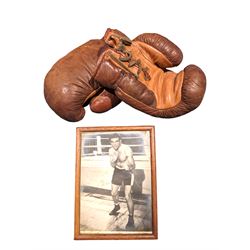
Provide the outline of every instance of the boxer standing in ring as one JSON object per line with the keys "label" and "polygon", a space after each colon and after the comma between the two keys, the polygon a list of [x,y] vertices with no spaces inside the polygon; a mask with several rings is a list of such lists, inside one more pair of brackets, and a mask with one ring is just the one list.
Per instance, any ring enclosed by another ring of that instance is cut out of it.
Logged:
{"label": "boxer standing in ring", "polygon": [[135,163],[132,150],[128,145],[122,144],[121,138],[119,134],[114,134],[110,139],[111,147],[109,150],[110,161],[111,165],[114,169],[112,180],[111,193],[114,203],[114,209],[108,214],[112,215],[116,215],[120,209],[119,200],[119,194],[118,194],[120,186],[124,183],[125,191],[125,197],[127,204],[129,214],[129,218],[126,227],[128,230],[134,228],[134,221],[133,217],[134,213],[134,205],[131,194],[131,191],[134,179],[134,174],[133,174],[135,167]]}

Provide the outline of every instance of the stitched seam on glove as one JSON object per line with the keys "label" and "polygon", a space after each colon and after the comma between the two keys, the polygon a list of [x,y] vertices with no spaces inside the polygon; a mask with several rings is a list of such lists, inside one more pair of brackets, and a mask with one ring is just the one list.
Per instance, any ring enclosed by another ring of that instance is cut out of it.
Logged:
{"label": "stitched seam on glove", "polygon": [[134,100],[132,101],[139,103],[151,110],[153,111],[151,112],[167,111],[175,108],[182,103],[184,104],[182,100],[179,101],[175,106],[163,109],[154,108],[136,99],[130,95],[129,95],[120,88],[118,87],[117,86],[116,91],[118,90],[121,91],[124,95],[132,99]]}
{"label": "stitched seam on glove", "polygon": [[[173,67],[173,64],[170,59],[167,57],[167,55],[164,54],[162,51],[158,50],[154,47],[151,45],[138,40],[135,40],[133,44],[135,46],[139,48],[142,50],[148,55],[148,57],[145,56],[145,54],[142,53],[142,55],[149,61],[152,63],[156,65],[158,65],[160,68],[166,69],[167,67]],[[154,53],[158,53],[161,54],[161,56],[163,59],[162,60],[164,60],[163,64],[164,63],[164,66],[160,64],[159,66],[158,63],[152,58],[152,56],[150,56],[151,53],[153,53],[152,51],[154,51]],[[153,50],[150,52],[148,50]],[[147,58],[150,57],[150,59]]]}
{"label": "stitched seam on glove", "polygon": [[[164,56],[165,57],[171,62],[172,66],[176,66],[180,64],[183,58],[183,55],[179,47],[167,38],[162,36],[162,35],[155,33],[145,33],[136,37],[133,41],[138,41],[144,43],[153,47],[154,48],[158,47],[157,48],[157,50],[161,52]],[[169,49],[168,51],[169,47],[173,48],[170,51]],[[152,42],[153,44],[154,42],[155,46],[151,45]],[[164,44],[167,46],[162,46],[162,44]]]}
{"label": "stitched seam on glove", "polygon": [[92,92],[83,100],[83,104],[86,102],[101,90],[101,87],[97,88],[99,89],[96,89]]}

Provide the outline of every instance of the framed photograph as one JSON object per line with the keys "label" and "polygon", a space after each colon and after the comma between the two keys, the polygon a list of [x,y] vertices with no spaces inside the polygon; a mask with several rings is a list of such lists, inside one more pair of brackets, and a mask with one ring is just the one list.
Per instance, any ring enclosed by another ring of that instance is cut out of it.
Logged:
{"label": "framed photograph", "polygon": [[75,230],[74,237],[76,240],[101,239],[157,239],[158,235],[157,230],[157,206],[156,173],[155,138],[154,126],[123,126],[119,127],[81,127],[76,129],[76,170],[75,193]]}

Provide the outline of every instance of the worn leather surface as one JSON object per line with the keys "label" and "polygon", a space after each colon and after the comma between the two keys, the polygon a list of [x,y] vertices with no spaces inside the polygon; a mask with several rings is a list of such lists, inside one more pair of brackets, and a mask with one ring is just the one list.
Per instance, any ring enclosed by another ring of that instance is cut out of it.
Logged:
{"label": "worn leather surface", "polygon": [[[125,44],[121,50],[121,44],[124,34],[116,30],[107,29],[104,39],[107,45],[99,59],[95,79],[98,83],[106,88],[113,89],[118,97],[130,105],[142,111],[154,116],[165,117],[174,117],[182,115],[193,110],[199,106],[204,96],[206,85],[206,79],[205,75],[201,69],[194,65],[190,65],[180,72],[176,73],[164,68],[178,65],[182,60],[183,56],[181,51],[177,46],[167,39],[157,34],[143,34],[134,39],[131,44]],[[134,62],[139,60],[139,65],[133,65]],[[125,40],[129,38],[125,37]]]}
{"label": "worn leather surface", "polygon": [[172,42],[168,39],[158,34],[154,33],[145,33],[136,37],[133,41],[137,41],[135,42],[142,48],[150,55],[152,59],[155,64],[162,68],[165,68],[179,65],[183,59],[183,55],[181,50]]}
{"label": "worn leather surface", "polygon": [[45,98],[49,106],[62,118],[69,121],[79,121],[84,117],[85,111],[83,107],[89,104],[92,98],[95,98],[95,102],[91,103],[91,109],[96,112],[104,112],[117,105],[121,101],[111,91],[105,90],[93,80],[93,74],[95,73],[97,66],[97,61],[99,57],[100,49],[106,44],[101,38],[100,40],[92,40],[75,49],[62,58],[57,62],[53,66],[46,76],[44,84],[44,92]]}

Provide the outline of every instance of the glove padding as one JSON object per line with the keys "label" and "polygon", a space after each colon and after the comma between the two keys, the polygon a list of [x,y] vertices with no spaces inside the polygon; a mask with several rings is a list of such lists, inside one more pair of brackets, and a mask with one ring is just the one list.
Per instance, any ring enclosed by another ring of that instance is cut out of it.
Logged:
{"label": "glove padding", "polygon": [[44,84],[44,93],[46,101],[53,111],[65,120],[74,122],[80,120],[84,117],[85,113],[84,107],[90,103],[91,110],[95,112],[105,112],[120,103],[120,99],[115,96],[112,91],[103,89],[98,83],[94,81],[93,76],[96,70],[99,56],[99,51],[106,43],[102,40],[92,40],[75,49],[55,63],[46,76]]}
{"label": "glove padding", "polygon": [[97,82],[104,87],[113,90],[120,99],[135,108],[153,116],[168,118],[180,116],[185,114],[193,110],[199,106],[203,98],[206,87],[206,79],[205,75],[201,69],[194,65],[190,65],[177,74],[164,68],[178,65],[182,60],[183,55],[180,49],[174,44],[163,36],[156,34],[143,34],[139,36],[132,41],[122,33],[116,30],[108,29],[104,36],[104,40],[107,45],[104,51],[98,61],[98,67],[94,77]]}

